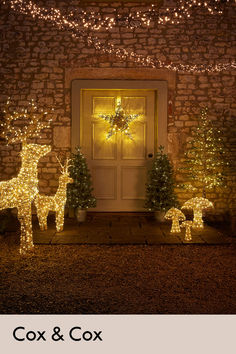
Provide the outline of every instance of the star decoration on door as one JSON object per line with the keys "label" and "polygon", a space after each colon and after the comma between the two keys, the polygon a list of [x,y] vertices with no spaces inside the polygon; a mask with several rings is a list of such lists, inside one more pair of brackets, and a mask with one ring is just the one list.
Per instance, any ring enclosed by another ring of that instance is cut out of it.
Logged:
{"label": "star decoration on door", "polygon": [[115,110],[115,114],[110,115],[106,115],[102,114],[98,116],[102,118],[111,124],[107,135],[107,139],[108,139],[118,132],[122,132],[132,140],[133,140],[133,137],[130,131],[130,127],[129,126],[130,122],[131,122],[139,117],[139,114],[125,114],[123,109],[121,106],[121,102],[118,102]]}

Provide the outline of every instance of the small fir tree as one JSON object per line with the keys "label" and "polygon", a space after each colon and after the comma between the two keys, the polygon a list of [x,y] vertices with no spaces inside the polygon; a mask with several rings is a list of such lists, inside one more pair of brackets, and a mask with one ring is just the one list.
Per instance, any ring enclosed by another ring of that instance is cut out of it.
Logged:
{"label": "small fir tree", "polygon": [[[208,117],[208,109],[204,108],[198,118],[198,123],[197,127],[192,128],[192,138],[188,143],[189,146],[185,154],[185,157],[182,168],[179,170],[185,173],[185,178],[189,181],[179,186],[192,191],[199,191],[205,199],[206,197],[206,193],[217,187],[225,185],[226,176],[225,173],[225,167],[227,166],[226,157],[226,152],[223,143],[222,134],[220,130],[213,126],[212,122]],[[195,181],[196,186],[193,185]]]}
{"label": "small fir tree", "polygon": [[164,147],[160,146],[157,154],[155,155],[152,167],[148,173],[148,181],[146,184],[146,195],[145,208],[151,211],[165,211],[172,207],[178,206],[177,197],[174,191],[174,177],[173,168],[171,163],[168,157],[164,152]]}
{"label": "small fir tree", "polygon": [[67,205],[73,208],[87,209],[89,208],[96,207],[96,200],[92,193],[93,189],[92,187],[91,176],[87,164],[86,160],[78,146],[75,153],[72,153],[69,171],[70,171],[70,175],[73,179],[75,183],[68,185],[67,192]]}

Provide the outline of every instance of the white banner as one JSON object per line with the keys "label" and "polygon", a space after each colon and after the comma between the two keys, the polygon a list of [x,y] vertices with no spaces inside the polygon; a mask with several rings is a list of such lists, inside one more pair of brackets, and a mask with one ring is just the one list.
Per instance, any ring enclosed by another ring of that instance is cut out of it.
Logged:
{"label": "white banner", "polygon": [[132,354],[158,354],[203,354],[207,353],[221,354],[225,353],[230,354],[236,354],[236,343],[235,339],[236,319],[235,315],[153,315],[0,315],[0,327],[1,353],[13,354],[17,353],[32,354],[56,353],[61,354],[88,354],[92,353],[113,354],[123,353]]}

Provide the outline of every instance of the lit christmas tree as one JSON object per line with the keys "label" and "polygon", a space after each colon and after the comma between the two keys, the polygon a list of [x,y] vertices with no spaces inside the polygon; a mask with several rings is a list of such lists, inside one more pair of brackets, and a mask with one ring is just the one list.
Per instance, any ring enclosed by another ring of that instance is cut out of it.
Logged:
{"label": "lit christmas tree", "polygon": [[75,153],[73,153],[70,162],[71,166],[69,167],[70,177],[72,177],[74,182],[67,187],[67,205],[73,208],[86,209],[96,206],[96,200],[92,193],[93,189],[92,187],[91,176],[87,164],[86,160],[78,146]]}
{"label": "lit christmas tree", "polygon": [[150,211],[165,211],[172,207],[178,206],[177,198],[173,188],[175,183],[174,178],[173,168],[167,154],[164,153],[164,147],[160,146],[159,148],[159,152],[155,155],[152,167],[148,174],[148,181],[146,185],[146,196],[145,207]]}
{"label": "lit christmas tree", "polygon": [[[223,142],[221,131],[213,126],[212,121],[208,119],[208,109],[204,108],[201,112],[201,114],[199,118],[197,127],[192,129],[192,139],[188,142],[189,146],[185,154],[185,159],[183,165],[179,170],[184,172],[188,182],[185,183],[179,186],[192,191],[200,191],[202,195],[206,199],[206,192],[210,191],[216,187],[224,186],[226,177],[225,174],[225,167],[227,166],[226,157],[226,153]],[[195,182],[196,186],[192,183]]]}

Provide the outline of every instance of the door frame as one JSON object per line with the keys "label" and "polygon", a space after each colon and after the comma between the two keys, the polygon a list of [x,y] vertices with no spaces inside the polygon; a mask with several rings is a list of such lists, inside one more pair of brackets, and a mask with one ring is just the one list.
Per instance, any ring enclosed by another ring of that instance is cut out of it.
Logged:
{"label": "door frame", "polygon": [[72,81],[72,96],[71,102],[72,106],[71,108],[72,114],[71,137],[71,147],[73,152],[75,150],[76,146],[80,145],[81,130],[81,98],[82,100],[81,90],[86,89],[137,89],[147,89],[156,91],[155,110],[156,114],[155,115],[155,150],[161,144],[167,151],[167,98],[168,96],[167,81],[155,80],[98,80],[76,79]]}

